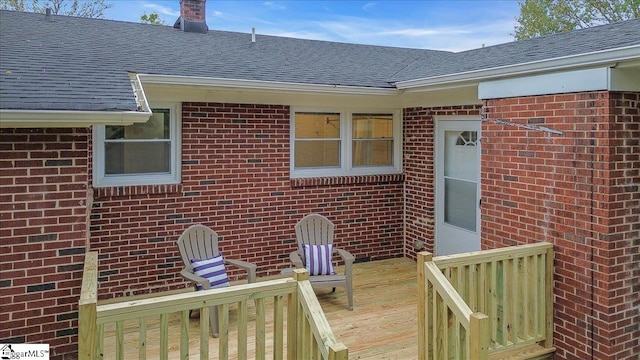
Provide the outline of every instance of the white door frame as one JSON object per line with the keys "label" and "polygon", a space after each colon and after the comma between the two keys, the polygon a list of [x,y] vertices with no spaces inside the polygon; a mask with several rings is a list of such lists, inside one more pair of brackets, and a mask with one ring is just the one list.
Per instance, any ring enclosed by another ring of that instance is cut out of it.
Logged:
{"label": "white door frame", "polygon": [[[436,255],[443,255],[441,250],[442,246],[438,243],[443,241],[442,236],[450,236],[444,231],[443,227],[451,228],[453,226],[444,224],[444,181],[442,181],[444,174],[444,137],[440,133],[449,128],[453,125],[454,130],[457,127],[478,131],[477,154],[478,163],[477,178],[477,196],[476,203],[478,207],[476,214],[476,229],[475,236],[470,230],[458,229],[462,234],[476,243],[470,243],[471,247],[459,250],[462,252],[480,250],[481,228],[481,216],[479,207],[481,196],[480,158],[481,150],[481,117],[478,115],[461,115],[459,116],[453,115],[451,116],[438,116],[434,117],[435,125],[434,144],[435,166],[434,180],[435,182],[435,228],[434,251]],[[465,123],[472,125],[465,128]]]}

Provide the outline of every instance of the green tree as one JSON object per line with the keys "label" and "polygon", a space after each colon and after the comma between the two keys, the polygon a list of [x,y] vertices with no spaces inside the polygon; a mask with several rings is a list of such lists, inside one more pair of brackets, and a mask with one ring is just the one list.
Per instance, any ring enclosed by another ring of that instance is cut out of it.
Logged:
{"label": "green tree", "polygon": [[640,0],[519,0],[520,14],[514,27],[515,33],[513,34],[516,40],[522,40],[544,35],[584,28],[636,18],[640,18]]}
{"label": "green tree", "polygon": [[114,4],[107,3],[103,0],[0,0],[0,9],[7,10],[26,11],[40,13],[45,13],[47,9],[51,9],[52,14],[67,15],[72,16],[94,18],[100,18],[104,17],[104,10],[111,8]]}
{"label": "green tree", "polygon": [[160,19],[158,14],[153,12],[149,14],[148,15],[146,12],[141,15],[141,19],[140,19],[142,23],[157,25],[166,25],[165,21]]}

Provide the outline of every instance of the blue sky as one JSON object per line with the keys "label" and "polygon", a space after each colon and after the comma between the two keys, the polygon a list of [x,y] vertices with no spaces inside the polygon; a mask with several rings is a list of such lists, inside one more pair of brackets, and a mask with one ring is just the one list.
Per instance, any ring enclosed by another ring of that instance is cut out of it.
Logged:
{"label": "blue sky", "polygon": [[[364,44],[460,51],[513,41],[514,24],[519,12],[518,0],[478,1],[433,1],[429,0],[395,1],[312,1],[208,0],[206,7],[207,23],[210,29],[250,33],[253,26],[261,34]],[[106,0],[115,6],[105,12],[105,18],[139,23],[141,14],[156,12],[169,26],[174,23],[179,14],[179,0]]]}

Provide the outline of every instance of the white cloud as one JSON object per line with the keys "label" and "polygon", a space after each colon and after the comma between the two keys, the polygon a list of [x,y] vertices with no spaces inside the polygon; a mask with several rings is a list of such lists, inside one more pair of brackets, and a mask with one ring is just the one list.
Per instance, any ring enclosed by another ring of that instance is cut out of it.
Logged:
{"label": "white cloud", "polygon": [[268,8],[278,10],[285,10],[287,9],[284,5],[277,3],[269,1],[265,2],[264,1],[263,5]]}
{"label": "white cloud", "polygon": [[467,34],[472,33],[468,30],[456,29],[429,29],[409,28],[406,29],[402,29],[387,31],[383,31],[377,34],[379,35],[386,36],[400,35],[402,36],[415,37],[430,36],[448,34]]}
{"label": "white cloud", "polygon": [[[427,20],[422,16],[397,16],[383,9],[384,2],[370,1],[360,7],[367,12],[356,15],[337,15],[335,10],[328,10],[326,6],[337,7],[341,2],[322,2],[313,10],[292,5],[285,9],[279,1],[250,2],[212,1],[209,8],[208,23],[210,28],[247,33],[254,26],[258,34],[331,41],[376,45],[455,51],[461,51],[513,41],[510,34],[513,30],[514,17],[499,6],[492,9],[482,8],[496,15],[487,20],[482,16],[459,16],[452,19],[451,12],[446,16],[439,10],[430,12]],[[384,10],[384,15],[374,15]]]}
{"label": "white cloud", "polygon": [[178,9],[177,11],[169,7],[155,3],[144,3],[144,7],[152,10],[160,15],[165,15],[177,17],[180,16],[180,12]]}
{"label": "white cloud", "polygon": [[372,12],[376,6],[377,4],[374,2],[369,2],[362,6],[362,9],[366,12]]}

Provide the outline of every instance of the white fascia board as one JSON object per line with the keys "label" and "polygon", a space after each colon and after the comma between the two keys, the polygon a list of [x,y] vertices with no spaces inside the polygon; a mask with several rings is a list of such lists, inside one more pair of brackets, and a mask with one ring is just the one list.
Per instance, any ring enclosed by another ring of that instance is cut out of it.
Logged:
{"label": "white fascia board", "polygon": [[625,91],[640,92],[640,64],[635,64],[638,65],[634,68],[628,67],[623,67],[610,69],[610,91]]}
{"label": "white fascia board", "polygon": [[640,91],[640,70],[627,68],[621,69],[604,67],[600,68],[566,71],[557,73],[527,76],[482,82],[478,86],[478,99],[491,99],[524,96],[531,96],[549,94],[606,90],[611,91]]}
{"label": "white fascia board", "polygon": [[609,86],[609,68],[599,68],[583,70],[569,71],[551,74],[535,75],[515,78],[481,82],[478,86],[478,95],[479,99],[492,99],[525,96],[531,96],[547,94],[553,94],[588,91],[607,90]]}
{"label": "white fascia board", "polygon": [[152,112],[124,111],[77,111],[31,110],[3,110],[0,110],[0,128],[8,128],[63,127],[88,127],[94,125],[130,125],[134,123],[142,123],[147,122]]}
{"label": "white fascia board", "polygon": [[309,84],[267,81],[215,78],[183,76],[163,75],[139,74],[140,80],[144,83],[169,85],[196,86],[200,86],[216,88],[222,88],[254,90],[258,90],[276,92],[296,92],[319,93],[348,94],[363,95],[396,95],[400,92],[396,89],[334,85]]}
{"label": "white fascia board", "polygon": [[517,76],[543,72],[551,72],[580,67],[593,67],[605,65],[613,66],[618,62],[640,59],[640,44],[611,50],[606,50],[584,54],[574,55],[519,64],[471,71],[413,80],[403,81],[395,83],[396,87],[401,90],[406,89],[413,89],[423,87],[426,91],[430,87],[448,85],[452,85],[456,83],[488,80],[503,77]]}

